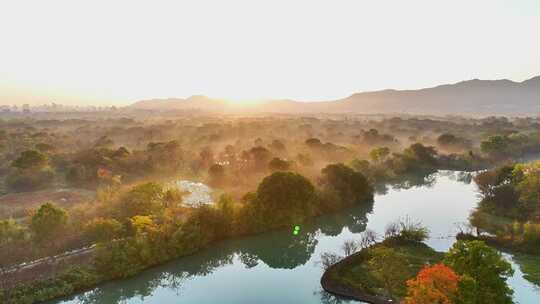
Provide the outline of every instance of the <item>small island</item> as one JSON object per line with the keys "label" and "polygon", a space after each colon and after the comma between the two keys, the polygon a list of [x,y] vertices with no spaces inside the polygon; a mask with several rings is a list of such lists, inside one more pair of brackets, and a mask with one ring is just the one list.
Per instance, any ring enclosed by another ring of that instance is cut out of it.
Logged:
{"label": "small island", "polygon": [[512,291],[506,283],[507,278],[513,274],[510,264],[503,259],[500,253],[480,241],[457,241],[448,253],[437,252],[423,242],[428,237],[428,230],[418,224],[407,220],[388,225],[383,241],[377,242],[373,231],[366,231],[358,242],[344,244],[343,249],[354,252],[343,258],[330,254],[323,255],[323,264],[326,269],[321,278],[321,284],[324,290],[339,297],[375,304],[402,303],[406,304],[421,303],[512,303]]}
{"label": "small island", "polygon": [[[325,271],[321,279],[321,283],[324,289],[329,292],[344,297],[375,304],[381,304],[392,303],[391,297],[383,295],[391,291],[395,296],[402,297],[406,294],[406,289],[405,280],[413,277],[426,265],[440,263],[444,255],[443,253],[437,252],[425,244],[420,242],[410,241],[397,241],[389,239],[360,251],[338,262]],[[374,269],[370,269],[370,260],[378,255],[380,262],[387,261],[392,263],[385,268],[388,272],[395,268],[404,279],[399,282],[392,282],[392,278],[386,283],[378,281],[377,277],[385,276],[385,273],[379,273]],[[392,261],[391,258],[397,258]]]}

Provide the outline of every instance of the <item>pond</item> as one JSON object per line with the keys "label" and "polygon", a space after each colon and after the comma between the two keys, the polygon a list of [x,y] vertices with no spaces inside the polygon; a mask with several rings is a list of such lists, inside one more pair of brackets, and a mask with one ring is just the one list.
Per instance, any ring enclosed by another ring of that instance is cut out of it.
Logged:
{"label": "pond", "polygon": [[[192,256],[182,258],[164,265],[150,269],[130,279],[107,283],[90,291],[54,303],[157,303],[238,304],[249,303],[267,304],[359,303],[340,300],[322,291],[319,281],[323,271],[319,261],[323,252],[333,252],[342,254],[341,247],[345,241],[356,238],[367,228],[382,233],[388,223],[404,216],[421,221],[430,229],[431,237],[426,243],[438,250],[447,250],[455,240],[456,224],[467,222],[467,217],[478,201],[476,189],[467,174],[456,172],[442,171],[427,177],[383,190],[383,194],[376,195],[374,203],[367,206],[356,207],[339,213],[318,218],[309,224],[302,226],[298,235],[294,235],[291,230],[276,231],[257,236],[231,240],[221,242]],[[516,303],[537,303],[540,298],[540,289],[525,279],[518,265],[510,254],[505,254],[515,268],[515,275],[508,281],[515,292]]]}

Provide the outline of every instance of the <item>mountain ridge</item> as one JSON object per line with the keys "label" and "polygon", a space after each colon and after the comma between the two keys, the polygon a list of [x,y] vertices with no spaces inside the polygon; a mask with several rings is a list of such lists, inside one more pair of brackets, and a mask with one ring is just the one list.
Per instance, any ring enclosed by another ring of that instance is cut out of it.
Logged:
{"label": "mountain ridge", "polygon": [[297,101],[289,99],[282,99],[268,100],[250,104],[239,104],[221,99],[216,99],[201,95],[196,95],[186,98],[151,99],[138,101],[128,107],[138,109],[162,111],[173,110],[196,110],[218,112],[244,111],[257,112],[296,113],[364,113],[368,114],[383,113],[434,114],[445,115],[449,114],[488,115],[525,115],[540,114],[540,76],[536,76],[521,82],[516,82],[508,79],[488,80],[473,79],[426,88],[402,90],[390,89],[354,93],[347,97],[341,99],[325,101]]}

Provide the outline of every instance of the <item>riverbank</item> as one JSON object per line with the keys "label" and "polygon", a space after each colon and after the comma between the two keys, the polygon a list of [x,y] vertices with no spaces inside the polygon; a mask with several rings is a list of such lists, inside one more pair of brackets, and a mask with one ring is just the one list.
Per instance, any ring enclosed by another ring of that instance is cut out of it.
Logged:
{"label": "riverbank", "polygon": [[[195,249],[162,260],[158,260],[153,263],[135,269],[135,271],[127,275],[120,277],[114,277],[101,273],[95,266],[96,246],[92,246],[92,250],[87,252],[82,256],[76,259],[72,259],[72,263],[62,263],[60,260],[52,261],[45,259],[40,263],[35,265],[34,268],[40,270],[47,269],[48,276],[34,276],[35,272],[29,268],[23,269],[23,273],[14,273],[9,277],[4,277],[8,280],[15,277],[23,279],[18,281],[23,282],[27,279],[26,284],[21,284],[7,292],[9,298],[12,298],[5,303],[39,303],[65,297],[75,293],[87,291],[95,287],[108,282],[117,281],[136,276],[142,272],[177,259],[184,258],[195,255],[199,252],[214,246],[223,241],[256,236],[270,233],[274,231],[287,231],[288,227],[277,227],[264,231],[240,234],[214,240]],[[373,200],[362,202],[358,205],[367,205],[366,209],[372,209]],[[310,219],[313,220],[319,216],[328,215],[339,212],[341,210],[335,210],[326,214],[320,214]],[[101,244],[102,249],[106,251],[106,244]],[[113,243],[123,242],[127,240],[118,240]]]}
{"label": "riverbank", "polygon": [[[387,224],[406,214],[411,218],[420,220],[430,231],[431,238],[425,242],[437,251],[446,252],[455,241],[453,237],[442,238],[455,230],[455,223],[466,222],[469,213],[476,205],[477,199],[475,186],[457,179],[458,173],[439,172],[429,184],[405,190],[390,187],[387,193],[376,195],[373,210],[368,206],[357,206],[330,215],[324,215],[309,223],[302,224],[299,235],[292,234],[292,228],[273,231],[255,236],[234,238],[213,244],[208,248],[191,255],[148,269],[130,278],[111,281],[48,303],[66,304],[163,303],[192,303],[203,304],[226,303],[258,303],[263,300],[269,303],[300,304],[335,303],[335,296],[321,289],[321,280],[324,270],[321,266],[321,253],[332,253],[344,254],[342,245],[352,239],[359,240],[367,229],[383,234]],[[513,264],[516,273],[509,282],[515,293],[515,301],[521,303],[534,303],[540,294],[537,287],[524,279],[517,260]],[[509,260],[514,260],[514,256],[507,256]],[[448,194],[441,197],[441,191]]]}
{"label": "riverbank", "polygon": [[[128,276],[132,276],[138,273],[143,270],[165,262],[179,257],[186,256],[184,255],[179,255],[181,256],[176,256],[166,260],[160,260],[158,261],[154,264],[146,265],[145,267],[141,268],[137,268],[135,273]],[[209,246],[211,245],[209,244],[204,244],[204,246],[197,249],[198,250],[200,250]],[[82,289],[80,290],[84,290],[91,287],[96,284],[89,284],[89,286]],[[107,278],[98,281],[102,282],[110,280],[109,278]],[[401,214],[410,214],[406,212],[405,212],[401,212]],[[189,254],[192,254],[198,251],[194,251]],[[65,282],[61,282],[62,286]],[[65,290],[69,290],[72,288],[67,288],[69,289],[65,289]],[[89,282],[92,280],[88,281]],[[77,288],[76,291],[78,290]]]}

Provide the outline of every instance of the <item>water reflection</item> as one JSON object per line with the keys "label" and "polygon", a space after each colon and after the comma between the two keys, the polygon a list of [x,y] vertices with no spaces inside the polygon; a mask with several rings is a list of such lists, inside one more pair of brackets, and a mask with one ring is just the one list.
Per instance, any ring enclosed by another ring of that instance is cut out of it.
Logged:
{"label": "water reflection", "polygon": [[[367,224],[367,214],[373,210],[373,202],[352,208],[346,213],[334,214],[317,218],[312,222],[302,226],[300,235],[293,235],[289,230],[273,231],[261,235],[224,241],[217,244],[192,256],[185,257],[167,264],[150,269],[132,278],[125,280],[107,283],[87,293],[71,298],[77,303],[121,303],[134,298],[144,299],[152,294],[157,288],[167,288],[181,294],[183,283],[192,278],[206,276],[212,273],[217,269],[233,263],[235,259],[241,262],[245,268],[252,268],[263,263],[273,269],[293,269],[306,264],[313,256],[320,236],[337,236],[346,228],[353,233],[365,231]],[[324,293],[324,303],[340,303],[334,301]]]}
{"label": "water reflection", "polygon": [[451,180],[463,183],[464,184],[469,184],[471,183],[475,173],[474,172],[460,171],[440,171],[436,174],[439,176],[443,176],[447,177]]}
{"label": "water reflection", "polygon": [[344,228],[348,228],[350,232],[357,233],[362,232],[366,229],[368,220],[367,219],[367,214],[372,213],[374,204],[373,202],[366,202],[365,204],[351,208],[349,212],[332,214],[320,217],[315,220],[315,226],[321,233],[327,236],[336,236],[342,233]]}
{"label": "water reflection", "polygon": [[[320,297],[320,300],[321,304],[342,304],[350,302],[346,300],[335,296],[331,294],[324,291],[319,291],[318,293]],[[355,303],[360,303],[356,301],[355,301]]]}
{"label": "water reflection", "polygon": [[[223,241],[193,255],[148,270],[134,277],[125,280],[106,283],[89,292],[70,298],[68,303],[131,303],[235,303],[256,303],[260,304],[291,303],[312,303],[339,304],[352,302],[336,298],[322,291],[319,282],[322,271],[321,265],[315,265],[322,252],[339,251],[344,241],[355,237],[368,228],[380,232],[389,221],[395,220],[398,216],[409,215],[424,222],[432,231],[433,235],[447,234],[454,221],[466,221],[469,211],[477,204],[476,192],[470,183],[471,175],[444,171],[439,173],[415,177],[388,190],[388,195],[376,195],[376,202],[362,205],[340,213],[319,217],[301,227],[301,233],[295,236],[290,229],[266,233],[261,235]],[[511,285],[522,299],[534,299],[537,293],[528,286],[519,289],[520,281]],[[446,250],[453,240],[443,239],[430,240],[430,245],[441,250]],[[412,189],[407,192],[400,189]]]}
{"label": "water reflection", "polygon": [[376,194],[382,195],[387,194],[390,189],[405,190],[421,187],[426,188],[432,188],[436,182],[438,177],[442,176],[447,177],[451,180],[466,184],[470,184],[474,175],[474,172],[459,171],[442,170],[438,171],[426,171],[406,174],[397,179],[387,182],[375,185]]}
{"label": "water reflection", "polygon": [[387,194],[390,189],[405,190],[417,187],[427,187],[429,188],[433,186],[437,179],[437,172],[431,171],[426,171],[424,172],[410,173],[402,176],[389,182],[381,183],[375,185],[375,189],[377,194],[382,195]]}

